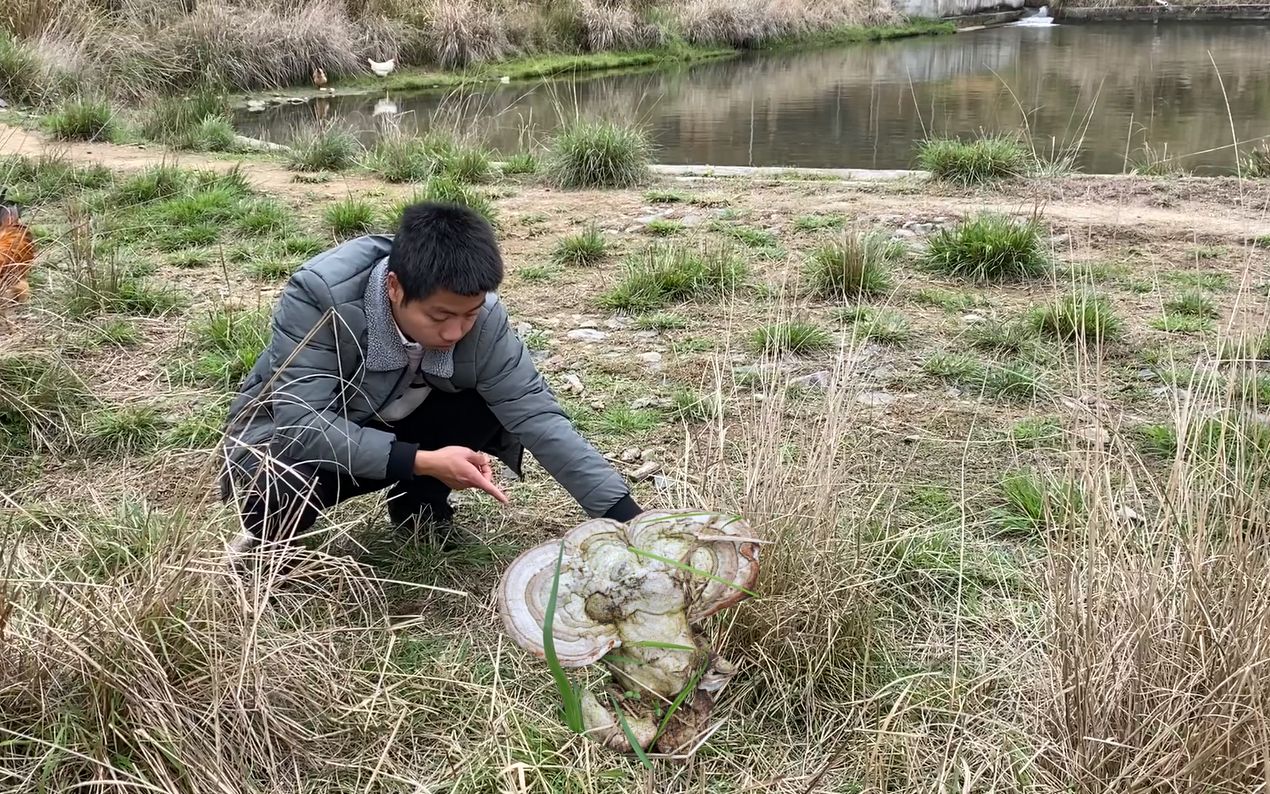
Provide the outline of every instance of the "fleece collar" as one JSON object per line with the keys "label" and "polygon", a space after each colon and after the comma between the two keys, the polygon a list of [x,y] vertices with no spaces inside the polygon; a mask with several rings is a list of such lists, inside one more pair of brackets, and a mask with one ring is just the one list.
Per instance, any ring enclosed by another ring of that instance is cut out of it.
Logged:
{"label": "fleece collar", "polygon": [[366,365],[368,370],[381,372],[403,369],[409,365],[411,352],[422,351],[420,369],[427,374],[446,379],[451,378],[454,370],[453,349],[439,350],[421,347],[418,343],[408,341],[401,332],[393,318],[387,290],[387,260],[385,259],[372,269],[364,297],[364,305],[367,321],[367,338]]}

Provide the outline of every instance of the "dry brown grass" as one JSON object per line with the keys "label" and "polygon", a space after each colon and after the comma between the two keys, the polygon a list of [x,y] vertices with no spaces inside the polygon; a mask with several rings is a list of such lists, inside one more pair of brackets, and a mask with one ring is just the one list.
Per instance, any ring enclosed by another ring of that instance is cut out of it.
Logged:
{"label": "dry brown grass", "polygon": [[184,4],[142,0],[107,4],[84,0],[20,0],[0,12],[0,27],[10,31],[34,53],[41,70],[72,76],[75,83],[128,98],[161,91],[183,90],[204,81],[238,91],[307,83],[311,69],[321,66],[331,77],[366,73],[366,58],[398,58],[401,66],[427,66],[455,69],[533,52],[595,52],[656,47],[678,38],[700,44],[746,46],[850,24],[894,21],[894,16],[867,0],[747,0],[737,3],[714,0],[679,0],[656,8],[639,0],[594,0],[516,4],[501,0],[466,0],[426,3],[307,0],[300,2],[231,2],[224,0]]}
{"label": "dry brown grass", "polygon": [[[380,499],[342,505],[291,558],[297,570],[235,578],[219,548],[237,524],[210,501],[212,452],[164,451],[85,462],[70,443],[24,484],[0,486],[0,790],[210,791],[703,792],[725,781],[737,790],[790,793],[978,791],[1017,794],[1129,791],[1255,791],[1266,786],[1266,675],[1270,614],[1263,529],[1270,521],[1264,488],[1266,436],[1233,387],[1255,362],[1216,363],[1217,336],[1188,345],[1149,330],[1150,305],[1174,295],[1167,278],[1195,241],[1157,219],[1114,226],[1055,220],[1073,207],[1056,198],[1046,216],[1090,262],[1117,255],[1123,236],[1135,231],[1133,268],[1101,283],[1125,315],[1133,349],[1162,344],[1182,364],[1223,373],[1222,388],[1169,388],[1156,398],[1135,352],[1073,342],[1042,361],[1047,386],[1020,404],[930,382],[919,367],[930,351],[966,348],[966,311],[1006,321],[1070,289],[1069,279],[967,289],[950,312],[917,308],[918,291],[961,287],[899,262],[890,306],[914,324],[910,348],[882,348],[856,324],[833,321],[842,307],[796,290],[803,254],[821,241],[792,222],[807,210],[852,214],[893,231],[892,213],[960,214],[968,197],[929,187],[787,182],[777,185],[718,180],[674,185],[687,196],[676,213],[700,213],[697,190],[727,193],[735,223],[769,224],[791,254],[786,261],[754,259],[749,280],[726,295],[666,308],[653,342],[607,326],[595,303],[645,241],[638,232],[611,232],[614,257],[592,268],[562,268],[543,283],[516,278],[583,223],[614,224],[643,212],[644,191],[539,192],[528,186],[498,200],[512,273],[505,296],[557,364],[542,364],[553,384],[572,371],[586,384],[578,422],[617,425],[632,393],[660,395],[675,387],[722,411],[692,410],[648,431],[671,482],[638,487],[647,506],[738,509],[765,535],[760,595],[705,627],[719,650],[742,667],[716,711],[718,731],[690,764],[657,761],[653,772],[571,735],[559,723],[546,666],[510,645],[499,629],[490,590],[512,555],[576,522],[577,510],[539,469],[509,489],[514,505],[499,515],[465,499],[463,513],[482,541],[459,553],[384,534]],[[160,277],[196,297],[187,319],[136,320],[148,340],[138,350],[63,351],[84,329],[39,299],[0,346],[67,360],[108,404],[211,401],[213,390],[166,382],[153,370],[184,354],[209,300],[254,306],[272,296],[240,278],[230,244],[207,252],[202,272],[157,256]],[[1266,252],[1233,240],[1228,182],[1186,182],[1210,201],[1182,206],[1202,233],[1231,247],[1202,266],[1245,288],[1211,293],[1227,326],[1258,331],[1268,306],[1256,279]],[[802,359],[754,359],[744,343],[756,326],[806,320],[835,332],[833,347]],[[1080,489],[1080,510],[1052,496],[1022,523],[1003,521],[1000,474],[1022,466]],[[294,185],[284,173],[266,184],[297,207],[316,210],[355,191],[370,202],[402,195],[384,184]],[[1138,451],[1132,430],[1145,416],[1184,439],[1174,456]],[[1052,416],[1057,439],[1044,449],[1022,449],[1007,430],[1014,421]],[[585,313],[611,334],[593,349],[562,339]],[[1090,190],[1089,207],[1121,213],[1134,198],[1097,192],[1088,178],[1061,185]],[[657,344],[665,350],[665,370],[650,374],[632,355]],[[57,234],[65,209],[47,200],[40,220]],[[827,387],[789,386],[795,375],[825,370]],[[1106,447],[1067,431],[1092,426],[1107,433]],[[51,256],[47,289],[64,281],[61,258]],[[704,224],[682,233],[716,240],[725,232]],[[885,407],[862,400],[881,388],[896,399]],[[637,441],[594,434],[613,452]],[[1150,294],[1127,287],[1128,278],[1153,282]],[[257,162],[253,179],[281,169]]]}

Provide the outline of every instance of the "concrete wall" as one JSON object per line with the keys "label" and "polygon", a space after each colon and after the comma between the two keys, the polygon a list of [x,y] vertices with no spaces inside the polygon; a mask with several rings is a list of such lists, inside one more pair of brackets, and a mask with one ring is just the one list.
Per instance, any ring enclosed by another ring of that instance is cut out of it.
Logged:
{"label": "concrete wall", "polygon": [[1091,21],[1187,20],[1193,21],[1228,20],[1261,21],[1270,20],[1270,5],[1242,5],[1166,6],[1151,5],[1132,7],[1088,8],[1074,7],[1057,9],[1054,13],[1055,18],[1068,22]]}
{"label": "concrete wall", "polygon": [[934,19],[961,16],[996,10],[1018,10],[1024,8],[1025,0],[895,0],[895,7],[902,14],[908,17]]}

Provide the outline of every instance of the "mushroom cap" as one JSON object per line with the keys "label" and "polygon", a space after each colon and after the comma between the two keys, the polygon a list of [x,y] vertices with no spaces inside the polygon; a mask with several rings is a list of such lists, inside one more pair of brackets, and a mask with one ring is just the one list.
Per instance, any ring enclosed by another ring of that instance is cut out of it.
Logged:
{"label": "mushroom cap", "polygon": [[[568,531],[561,540],[547,542],[524,551],[507,567],[499,591],[499,609],[506,630],[518,646],[544,659],[543,627],[561,542],[564,546],[552,632],[557,659],[563,667],[579,667],[594,663],[622,643],[621,625],[635,613],[656,614],[682,609],[693,622],[743,600],[756,583],[758,546],[749,540],[749,526],[738,517],[708,512],[644,512],[627,525],[607,519],[592,519]],[[706,572],[718,581],[684,569],[684,565]],[[655,558],[675,560],[674,566]]]}

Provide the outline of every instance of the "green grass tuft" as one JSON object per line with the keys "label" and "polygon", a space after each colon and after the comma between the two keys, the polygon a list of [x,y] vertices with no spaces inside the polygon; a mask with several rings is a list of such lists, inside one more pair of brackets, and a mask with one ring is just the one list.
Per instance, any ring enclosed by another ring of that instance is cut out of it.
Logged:
{"label": "green grass tuft", "polygon": [[715,420],[723,415],[723,404],[719,395],[701,395],[691,390],[685,389],[678,389],[671,397],[671,415],[684,422],[693,423],[702,423]]}
{"label": "green grass tuft", "polygon": [[195,347],[200,355],[193,364],[194,375],[201,381],[227,388],[235,387],[251,368],[267,344],[270,336],[270,316],[267,312],[221,309],[211,313],[193,328]]}
{"label": "green grass tuft", "polygon": [[1145,424],[1134,428],[1133,434],[1136,439],[1137,445],[1144,453],[1167,459],[1174,457],[1178,448],[1178,438],[1176,428],[1173,424]]}
{"label": "green grass tuft", "polygon": [[752,348],[759,352],[802,354],[822,350],[832,345],[832,339],[828,332],[817,326],[804,322],[793,321],[782,323],[772,324],[761,327],[752,334],[750,341]]}
{"label": "green grass tuft", "polygon": [[690,200],[688,195],[680,191],[661,189],[648,190],[644,195],[644,200],[650,204],[666,204],[685,203]]}
{"label": "green grass tuft", "polygon": [[887,309],[875,309],[871,307],[857,306],[843,308],[837,315],[839,320],[853,324],[853,332],[856,339],[874,341],[886,344],[901,344],[908,340],[911,334],[911,329],[906,318],[896,311]]}
{"label": "green grass tuft", "polygon": [[633,257],[621,282],[601,296],[601,304],[604,308],[626,311],[649,311],[673,302],[705,299],[718,296],[739,285],[746,276],[746,267],[727,249],[703,250],[679,246],[654,246]]}
{"label": "green grass tuft", "polygon": [[1058,443],[1063,437],[1063,428],[1058,418],[1046,416],[1047,417],[1031,417],[1019,421],[1010,430],[1010,438],[1017,446],[1025,448],[1058,448]]}
{"label": "green grass tuft", "polygon": [[974,356],[962,353],[940,353],[931,354],[922,364],[923,371],[933,376],[958,384],[966,384],[983,381],[984,365],[982,361]]}
{"label": "green grass tuft", "polygon": [[1032,322],[1038,331],[1063,341],[1070,341],[1078,339],[1099,343],[1119,339],[1123,331],[1123,322],[1115,312],[1107,298],[1087,292],[1081,291],[1060,298],[1051,305],[1038,309],[1033,315]]}
{"label": "green grass tuft", "polygon": [[684,229],[682,221],[671,219],[654,219],[647,224],[644,228],[645,233],[655,236],[666,237],[676,235]]}
{"label": "green grass tuft", "polygon": [[60,360],[40,354],[28,353],[0,354],[0,459],[8,454],[17,455],[39,451],[64,449],[74,438],[84,412],[94,401],[82,380]]}
{"label": "green grass tuft", "polygon": [[605,121],[578,120],[567,124],[558,131],[552,142],[545,166],[545,174],[550,183],[561,188],[629,188],[648,181],[651,146],[647,133],[638,127]]}
{"label": "green grass tuft", "polygon": [[273,235],[286,234],[294,228],[294,222],[286,206],[272,199],[262,198],[243,202],[236,210],[235,226],[239,231],[252,235]]}
{"label": "green grass tuft", "polygon": [[371,231],[375,225],[375,208],[368,202],[350,197],[329,205],[324,212],[324,219],[332,234],[338,238],[349,238],[365,234]]}
{"label": "green grass tuft", "polygon": [[163,164],[148,167],[125,178],[115,185],[111,195],[115,201],[121,204],[144,204],[174,197],[186,190],[190,181],[189,173],[177,167]]}
{"label": "green grass tuft", "polygon": [[1024,359],[1017,359],[999,364],[992,364],[985,369],[981,391],[986,395],[1013,401],[1025,401],[1033,399],[1044,386],[1042,374],[1034,362]]}
{"label": "green grass tuft", "polygon": [[942,229],[930,239],[924,258],[925,266],[936,272],[977,281],[1000,281],[1038,276],[1046,271],[1048,263],[1042,244],[1039,224],[1036,220],[1018,221],[999,215],[981,214],[951,229]]}
{"label": "green grass tuft", "polygon": [[994,318],[988,318],[969,327],[965,335],[971,346],[977,349],[997,353],[1018,354],[1031,351],[1037,340],[1037,329],[1030,323],[1023,320],[1000,321]]}
{"label": "green grass tuft", "polygon": [[44,118],[44,127],[54,139],[68,141],[108,141],[114,138],[117,132],[117,123],[114,111],[106,100],[86,98],[77,98],[65,103]]}
{"label": "green grass tuft", "polygon": [[1166,313],[1182,315],[1198,318],[1207,318],[1214,319],[1220,316],[1217,306],[1211,297],[1201,290],[1191,289],[1165,301],[1164,306]]}
{"label": "green grass tuft", "polygon": [[1000,486],[1004,504],[999,517],[1000,525],[1004,531],[1029,533],[1036,532],[1048,527],[1059,528],[1070,526],[1084,509],[1084,501],[1082,493],[1074,483],[1062,483],[1029,470],[1024,469],[1011,472],[1002,478]]}
{"label": "green grass tuft", "polygon": [[309,172],[346,170],[356,163],[362,147],[354,132],[336,121],[296,128],[289,143],[290,149],[287,157],[289,167],[296,171]]}
{"label": "green grass tuft", "polygon": [[236,147],[235,133],[230,120],[230,108],[224,97],[211,90],[201,90],[187,96],[156,98],[147,103],[140,120],[140,131],[144,137],[175,148],[199,151],[230,151]]}
{"label": "green grass tuft", "polygon": [[935,179],[963,186],[975,186],[1022,175],[1027,172],[1030,160],[1028,151],[1019,140],[1006,136],[990,136],[971,141],[951,139],[933,139],[921,142],[918,153],[919,167],[930,172]]}
{"label": "green grass tuft", "polygon": [[111,259],[105,261],[87,257],[70,261],[68,277],[61,295],[64,312],[70,317],[86,317],[104,314],[128,314],[144,316],[160,316],[174,312],[186,304],[185,298],[169,287],[152,284]]}
{"label": "green grass tuft", "polygon": [[167,423],[157,409],[151,406],[121,406],[99,410],[88,418],[87,429],[89,450],[97,456],[111,456],[137,454],[152,450],[157,445]]}
{"label": "green grass tuft", "polygon": [[457,204],[466,206],[480,214],[491,224],[496,224],[496,211],[491,201],[485,195],[447,175],[442,175],[431,178],[417,196],[416,200]]}
{"label": "green grass tuft", "polygon": [[525,175],[532,175],[538,173],[540,166],[537,156],[528,152],[520,152],[509,157],[504,163],[501,170],[503,174],[508,176]]}
{"label": "green grass tuft", "polygon": [[962,313],[970,311],[981,306],[984,302],[980,297],[970,293],[954,290],[949,290],[937,287],[929,287],[919,290],[913,297],[914,302],[939,308],[951,313]]}
{"label": "green grass tuft", "polygon": [[1211,319],[1183,314],[1166,314],[1160,317],[1154,318],[1149,323],[1153,329],[1168,333],[1187,334],[1200,334],[1214,331],[1214,324]]}
{"label": "green grass tuft", "polygon": [[88,338],[92,344],[100,346],[105,345],[125,348],[134,346],[140,342],[140,335],[135,323],[125,318],[113,318],[90,328]]}
{"label": "green grass tuft", "polygon": [[793,226],[795,230],[802,232],[810,232],[831,229],[842,229],[846,221],[842,216],[834,215],[809,214],[799,216],[794,219]]}
{"label": "green grass tuft", "polygon": [[843,239],[820,246],[810,254],[807,267],[809,281],[815,294],[830,299],[854,299],[888,293],[894,288],[890,267],[902,258],[905,252],[904,245],[878,232],[865,232],[846,235]]}
{"label": "green grass tuft", "polygon": [[568,236],[560,240],[553,252],[553,261],[562,265],[585,266],[598,264],[607,254],[608,245],[598,227],[591,223],[582,233]]}

